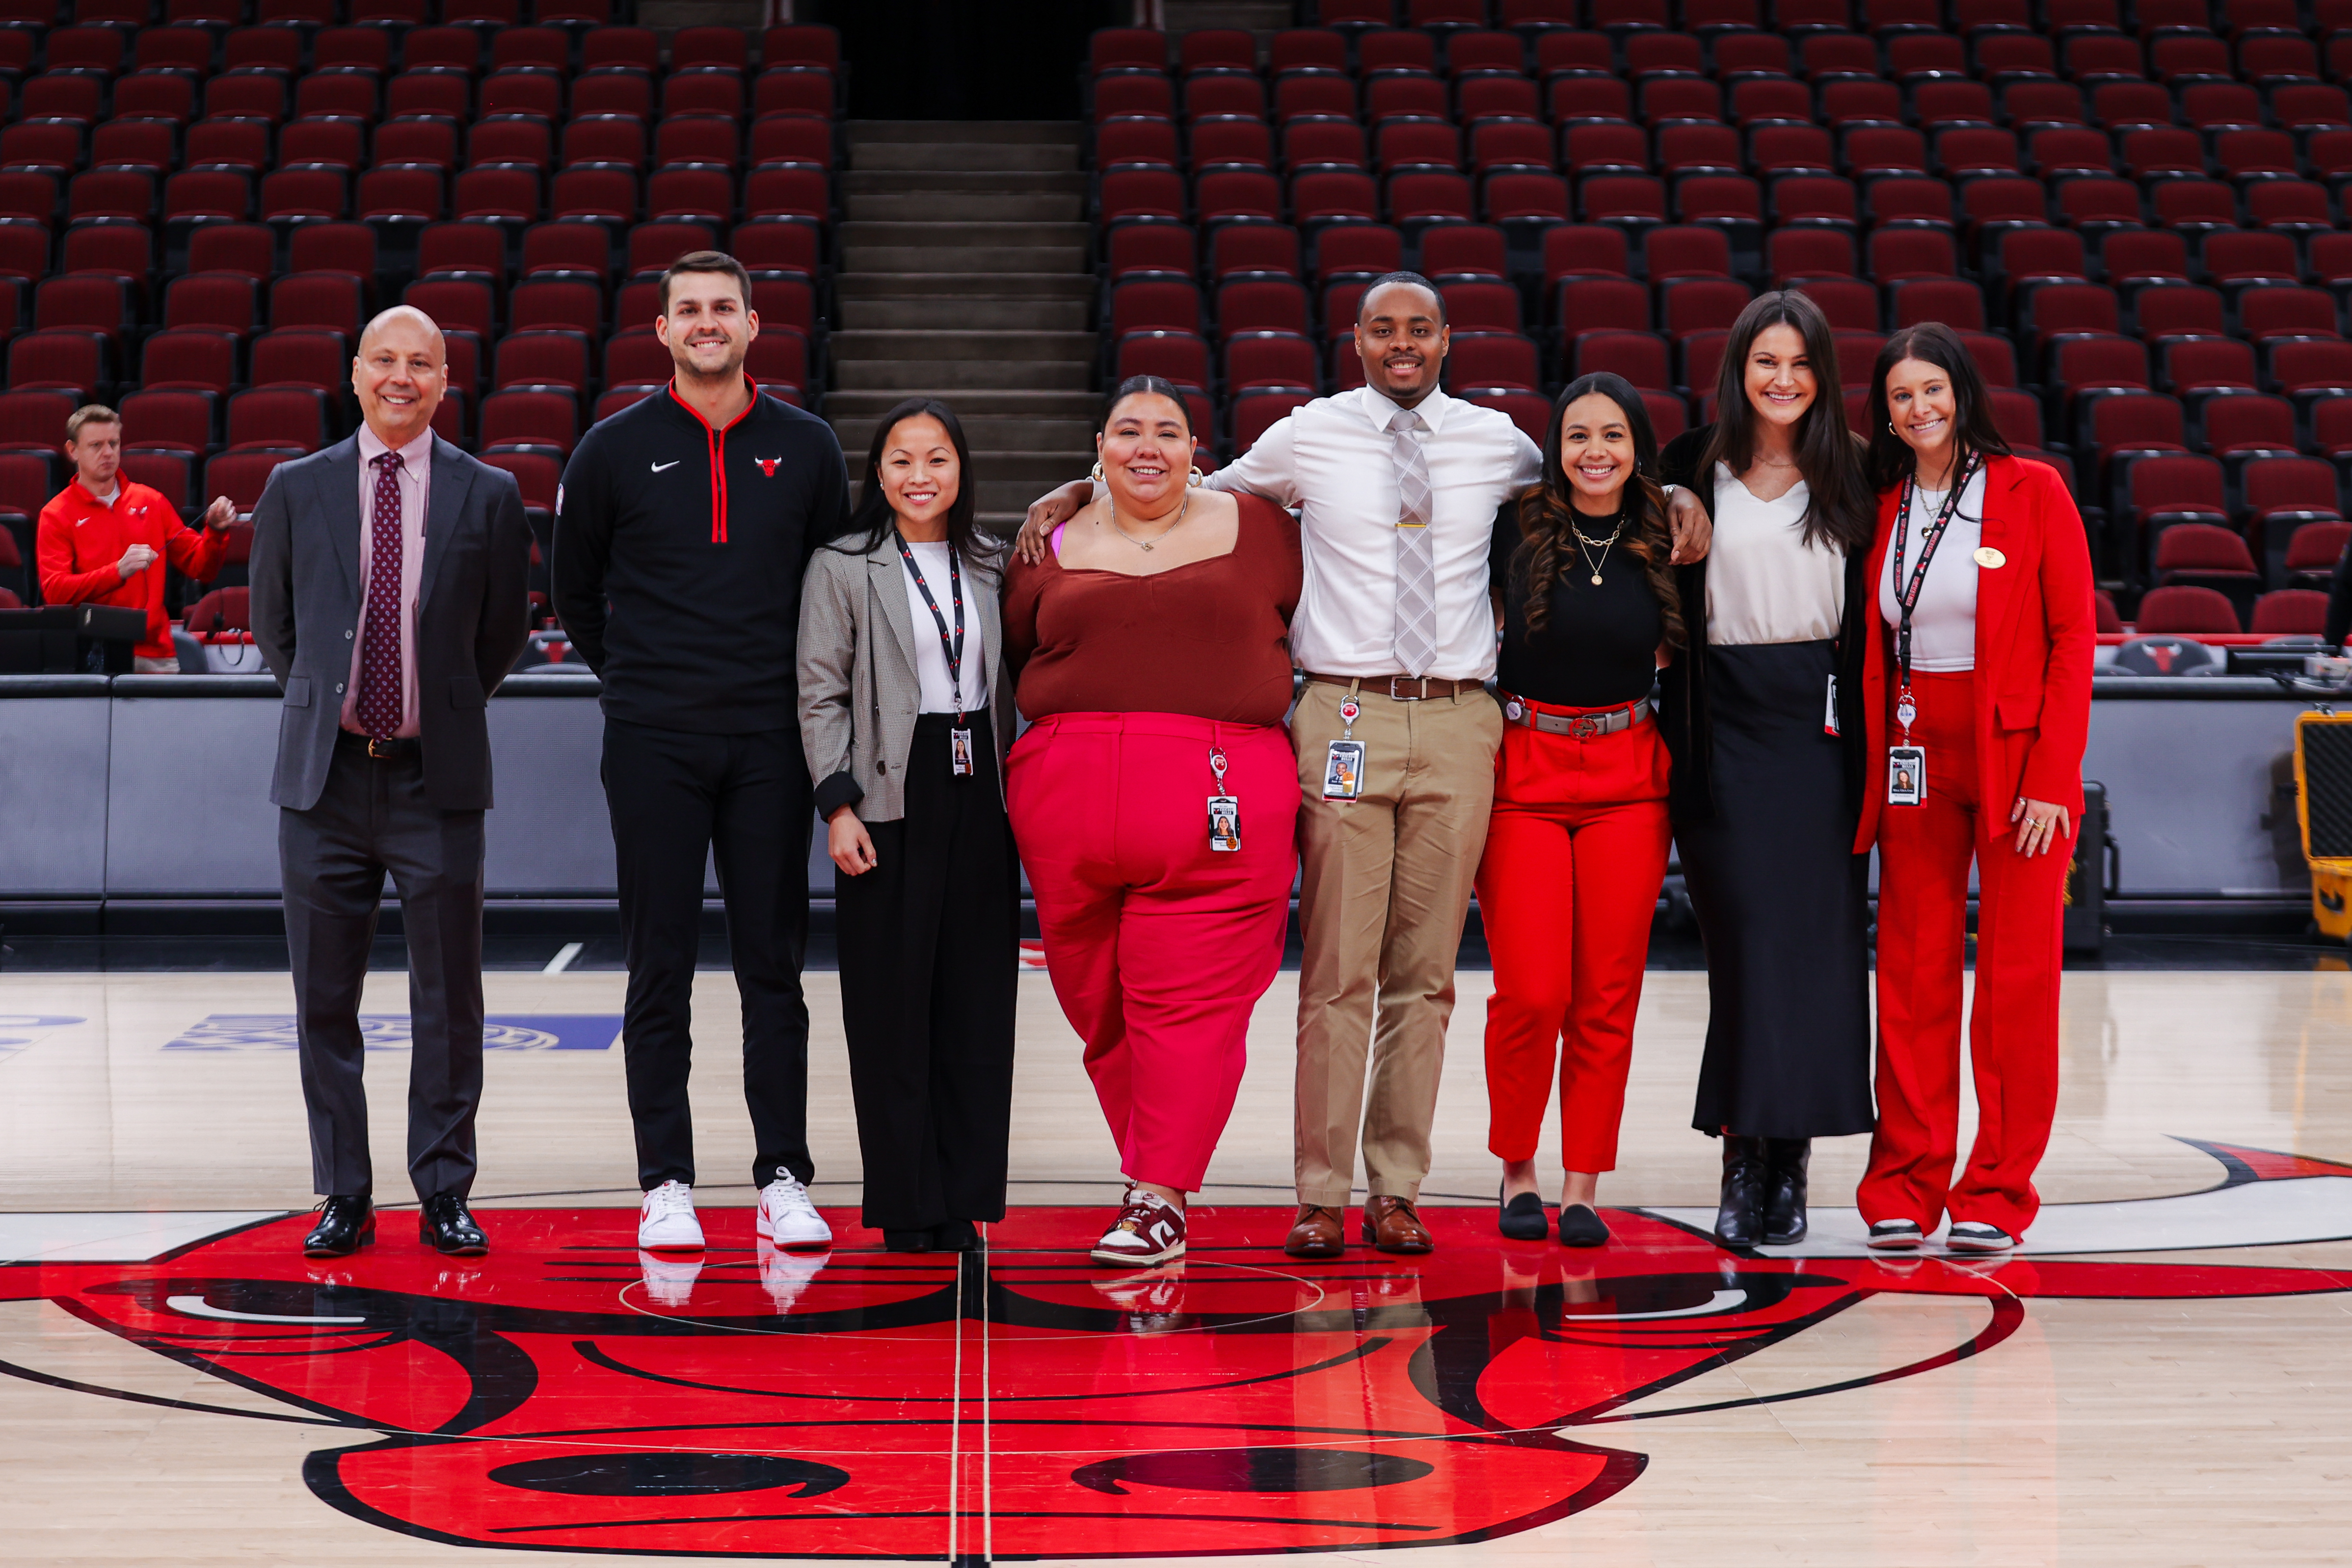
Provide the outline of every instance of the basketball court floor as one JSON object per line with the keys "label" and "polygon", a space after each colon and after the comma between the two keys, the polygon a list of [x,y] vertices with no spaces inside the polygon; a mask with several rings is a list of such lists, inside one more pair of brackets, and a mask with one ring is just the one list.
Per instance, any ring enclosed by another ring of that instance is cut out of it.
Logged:
{"label": "basketball court floor", "polygon": [[[418,1248],[410,1206],[386,1211],[374,1247],[333,1265],[298,1255],[310,1193],[284,973],[6,971],[0,991],[0,1562],[30,1564],[397,1564],[805,1558],[1179,1560],[1402,1550],[1402,1565],[2352,1563],[2352,973],[2303,967],[2112,970],[2067,976],[2063,1105],[2042,1184],[2050,1207],[2013,1260],[1866,1257],[1849,1205],[1864,1141],[1824,1143],[1815,1158],[1815,1235],[1800,1249],[1731,1254],[1708,1239],[1717,1147],[1685,1124],[1706,1013],[1703,975],[1653,972],[1638,1039],[1622,1168],[1602,1183],[1615,1240],[1590,1253],[1497,1237],[1479,1052],[1486,976],[1463,974],[1428,1200],[1436,1253],[1301,1265],[1278,1250],[1288,1222],[1292,976],[1257,1010],[1251,1070],[1180,1264],[1126,1275],[1084,1259],[1118,1190],[1109,1143],[1044,976],[1024,976],[1011,1215],[977,1258],[889,1256],[856,1223],[859,1173],[833,975],[812,973],[814,1189],[838,1232],[830,1252],[782,1255],[754,1242],[730,977],[698,977],[696,1104],[709,1250],[679,1260],[639,1254],[618,1030],[623,978],[611,969],[494,972],[478,1204],[495,1245],[484,1260],[446,1260]],[[380,1196],[400,1200],[405,978],[389,969],[370,979]]]}

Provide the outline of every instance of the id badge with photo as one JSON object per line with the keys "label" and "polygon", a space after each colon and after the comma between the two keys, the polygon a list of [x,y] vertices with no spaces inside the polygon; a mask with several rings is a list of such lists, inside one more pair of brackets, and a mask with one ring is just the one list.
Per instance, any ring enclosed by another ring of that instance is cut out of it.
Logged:
{"label": "id badge with photo", "polygon": [[1841,733],[1839,725],[1837,695],[1838,678],[1833,673],[1828,678],[1824,724],[1824,733],[1831,737],[1838,737]]}
{"label": "id badge with photo", "polygon": [[957,776],[969,776],[974,772],[972,740],[972,731],[968,728],[951,728],[950,737],[952,773]]}
{"label": "id badge with photo", "polygon": [[1912,745],[1889,747],[1887,800],[1889,806],[1918,806],[1923,804],[1926,792],[1925,749]]}
{"label": "id badge with photo", "polygon": [[1240,850],[1238,800],[1232,795],[1215,794],[1207,800],[1210,847],[1213,852],[1233,852]]}
{"label": "id badge with photo", "polygon": [[1360,798],[1363,779],[1365,744],[1349,739],[1339,739],[1329,743],[1322,795],[1326,800],[1354,800]]}

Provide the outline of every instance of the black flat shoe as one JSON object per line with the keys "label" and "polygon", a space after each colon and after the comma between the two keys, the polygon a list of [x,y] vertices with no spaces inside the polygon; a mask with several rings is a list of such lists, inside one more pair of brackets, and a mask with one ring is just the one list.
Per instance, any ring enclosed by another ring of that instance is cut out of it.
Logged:
{"label": "black flat shoe", "polygon": [[304,1256],[321,1260],[346,1257],[374,1239],[375,1228],[372,1198],[363,1195],[337,1195],[328,1197],[320,1207],[320,1218],[302,1241]]}
{"label": "black flat shoe", "polygon": [[937,1230],[932,1228],[884,1228],[884,1250],[900,1253],[921,1253],[941,1249],[937,1239]]}
{"label": "black flat shoe", "polygon": [[1769,1246],[1790,1246],[1801,1241],[1809,1230],[1807,1209],[1810,1139],[1767,1139],[1763,1141],[1768,1172],[1765,1179],[1762,1226],[1762,1241]]}
{"label": "black flat shoe", "polygon": [[1717,1241],[1727,1247],[1754,1246],[1762,1237],[1761,1213],[1767,1169],[1761,1138],[1726,1134],[1722,1137],[1722,1171],[1718,1213],[1715,1228]]}
{"label": "black flat shoe", "polygon": [[1559,1222],[1559,1241],[1566,1247],[1591,1248],[1601,1246],[1611,1239],[1611,1231],[1595,1209],[1587,1205],[1565,1205],[1560,1211]]}
{"label": "black flat shoe", "polygon": [[1507,1239],[1528,1240],[1543,1240],[1549,1236],[1550,1228],[1539,1194],[1532,1192],[1521,1194],[1504,1202],[1498,1186],[1498,1230]]}
{"label": "black flat shoe", "polygon": [[473,1219],[463,1199],[456,1195],[444,1193],[425,1200],[419,1218],[420,1242],[443,1255],[472,1257],[486,1254],[489,1246],[485,1233]]}
{"label": "black flat shoe", "polygon": [[981,1238],[973,1222],[963,1219],[951,1219],[933,1228],[934,1249],[959,1252],[979,1251],[982,1246]]}

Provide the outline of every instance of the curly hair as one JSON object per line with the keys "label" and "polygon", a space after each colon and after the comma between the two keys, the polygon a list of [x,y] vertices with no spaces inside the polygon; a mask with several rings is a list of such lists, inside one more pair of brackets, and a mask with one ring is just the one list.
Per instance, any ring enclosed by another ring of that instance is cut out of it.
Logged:
{"label": "curly hair", "polygon": [[1618,404],[1635,448],[1635,471],[1625,483],[1624,504],[1628,526],[1618,546],[1641,561],[1645,578],[1659,605],[1668,645],[1682,648],[1687,636],[1671,559],[1672,539],[1664,497],[1655,478],[1658,445],[1643,396],[1622,376],[1597,371],[1573,380],[1554,401],[1543,446],[1542,476],[1518,497],[1518,519],[1528,575],[1527,624],[1531,634],[1548,623],[1550,592],[1580,553],[1572,534],[1579,519],[1562,455],[1561,427],[1565,410],[1579,398],[1597,393]]}

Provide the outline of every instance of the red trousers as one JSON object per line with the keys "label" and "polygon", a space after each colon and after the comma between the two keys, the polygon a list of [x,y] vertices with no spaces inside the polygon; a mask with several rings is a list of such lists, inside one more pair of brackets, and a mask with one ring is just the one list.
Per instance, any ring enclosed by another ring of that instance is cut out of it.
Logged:
{"label": "red trousers", "polygon": [[[1856,1201],[1865,1222],[1907,1218],[1932,1232],[1946,1216],[2021,1235],[2039,1210],[2032,1176],[2047,1145],[2056,1107],[2063,891],[2074,845],[2072,837],[2031,858],[2015,851],[2014,800],[1980,800],[1972,673],[1914,674],[1917,710],[1911,737],[1926,749],[1927,796],[1920,807],[1886,807],[1879,829],[1877,1126]],[[1954,1180],[1968,892],[1972,860],[1979,883],[1975,993],[1968,1036],[1980,1122],[1966,1166]],[[2032,733],[2000,735],[2017,753],[2003,776],[2017,777]],[[1884,765],[1870,787],[1885,789]]]}
{"label": "red trousers", "polygon": [[[1197,1191],[1238,1092],[1251,1010],[1278,972],[1297,862],[1297,766],[1282,727],[1224,724],[1165,713],[1080,713],[1049,716],[1026,731],[1009,753],[1008,808],[1034,898],[1050,978],[1067,1019],[1085,1041],[1085,1062],[1129,1180]],[[1209,757],[1221,745],[1227,763],[1223,791],[1239,799],[1239,852],[1212,851],[1207,801],[1215,789]]]}
{"label": "red trousers", "polygon": [[[1564,1169],[1592,1174],[1613,1169],[1651,925],[1667,862],[1671,833],[1665,800],[1670,763],[1654,721],[1583,740],[1507,724],[1499,755],[1493,814],[1475,886],[1494,970],[1485,1042],[1492,1153],[1508,1162],[1535,1155],[1557,1056]],[[1539,712],[1571,715],[1592,710],[1528,704]]]}

